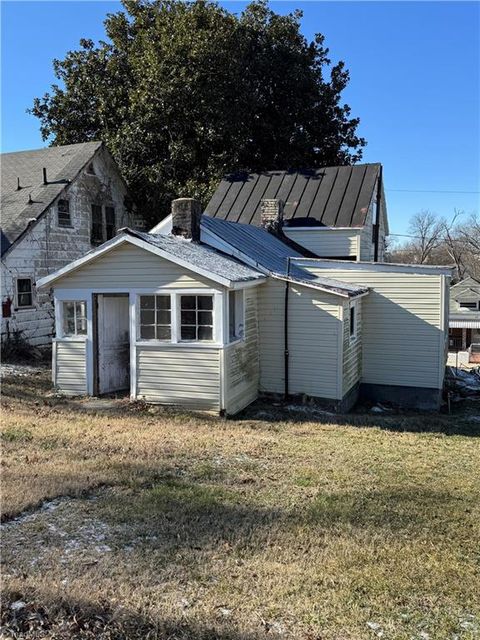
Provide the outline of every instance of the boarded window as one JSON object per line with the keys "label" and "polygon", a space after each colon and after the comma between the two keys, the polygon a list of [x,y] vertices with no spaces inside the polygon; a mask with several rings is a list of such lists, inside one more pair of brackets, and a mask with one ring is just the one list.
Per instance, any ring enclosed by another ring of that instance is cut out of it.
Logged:
{"label": "boarded window", "polygon": [[70,210],[69,200],[65,199],[59,199],[57,207],[58,225],[62,227],[70,227],[72,226]]}
{"label": "boarded window", "polygon": [[106,241],[114,237],[116,232],[115,217],[115,208],[111,206],[105,206],[105,232]]}
{"label": "boarded window", "polygon": [[65,301],[62,303],[63,325],[63,335],[66,336],[85,335],[87,332],[86,307],[86,301]]}
{"label": "boarded window", "polygon": [[143,340],[171,340],[171,299],[170,295],[142,295],[140,299],[140,338]]}
{"label": "boarded window", "polygon": [[213,340],[213,295],[181,295],[180,323],[180,328],[181,340],[188,341],[209,341]]}
{"label": "boarded window", "polygon": [[31,307],[33,304],[33,295],[32,278],[18,278],[16,282],[17,286],[17,305],[19,308],[24,307]]}
{"label": "boarded window", "polygon": [[91,235],[91,244],[100,244],[104,241],[103,232],[103,224],[102,205],[92,204]]}

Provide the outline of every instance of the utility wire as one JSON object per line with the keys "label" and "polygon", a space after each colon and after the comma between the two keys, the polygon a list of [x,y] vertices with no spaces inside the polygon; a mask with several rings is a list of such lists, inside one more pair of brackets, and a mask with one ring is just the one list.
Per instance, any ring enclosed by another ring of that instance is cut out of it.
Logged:
{"label": "utility wire", "polygon": [[480,191],[445,190],[424,190],[402,189],[386,189],[386,191],[393,192],[397,192],[420,193],[440,193],[461,194],[480,194]]}

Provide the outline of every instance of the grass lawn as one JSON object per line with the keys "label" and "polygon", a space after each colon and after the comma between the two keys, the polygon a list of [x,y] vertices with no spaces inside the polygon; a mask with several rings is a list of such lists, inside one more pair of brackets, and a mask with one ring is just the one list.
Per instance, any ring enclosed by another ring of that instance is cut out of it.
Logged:
{"label": "grass lawn", "polygon": [[[306,412],[257,405],[236,421],[182,413],[120,401],[111,411],[95,411],[80,401],[68,402],[52,396],[46,374],[5,380],[3,387],[3,609],[5,638],[131,638],[253,640],[264,638],[300,638],[308,640],[387,639],[478,639],[480,634],[480,426],[463,413],[452,416],[319,415],[317,422]],[[471,412],[480,413],[480,403],[471,403]]]}

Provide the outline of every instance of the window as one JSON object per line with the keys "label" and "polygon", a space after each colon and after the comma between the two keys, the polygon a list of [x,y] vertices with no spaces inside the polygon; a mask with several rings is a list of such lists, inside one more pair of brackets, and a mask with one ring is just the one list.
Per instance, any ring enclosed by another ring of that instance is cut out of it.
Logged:
{"label": "window", "polygon": [[20,308],[25,307],[29,307],[33,306],[33,297],[32,278],[18,278],[16,282],[17,286],[17,307]]}
{"label": "window", "polygon": [[69,200],[63,199],[58,200],[57,208],[58,226],[65,227],[72,227],[71,217],[70,213]]}
{"label": "window", "polygon": [[142,295],[140,298],[140,338],[144,340],[171,340],[171,299],[170,295]]}
{"label": "window", "polygon": [[105,230],[106,232],[105,235],[107,241],[115,236],[115,210],[113,206],[105,206]]}
{"label": "window", "polygon": [[478,308],[478,304],[475,302],[459,302],[459,306],[462,308],[472,309],[473,310],[477,310]]}
{"label": "window", "polygon": [[86,301],[64,301],[62,305],[63,321],[63,336],[85,335],[87,332],[86,309]]}
{"label": "window", "polygon": [[238,291],[231,291],[228,293],[229,319],[229,341],[231,342],[244,337],[244,293],[242,289]]}
{"label": "window", "polygon": [[353,302],[350,307],[349,314],[349,329],[350,341],[354,341],[357,336],[357,321],[356,306]]}
{"label": "window", "polygon": [[180,336],[182,341],[211,341],[213,338],[213,295],[181,295],[180,316]]}
{"label": "window", "polygon": [[91,240],[91,244],[101,244],[103,241],[103,226],[102,205],[92,204]]}

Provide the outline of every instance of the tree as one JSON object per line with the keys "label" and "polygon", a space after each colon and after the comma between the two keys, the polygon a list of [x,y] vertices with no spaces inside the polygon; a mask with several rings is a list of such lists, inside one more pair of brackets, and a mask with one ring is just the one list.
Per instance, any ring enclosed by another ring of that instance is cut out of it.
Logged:
{"label": "tree", "polygon": [[444,227],[444,221],[438,219],[435,214],[428,211],[421,211],[413,216],[410,222],[409,229],[409,233],[415,239],[410,243],[416,258],[416,262],[423,264],[427,262],[432,253],[442,242],[442,234]]}
{"label": "tree", "polygon": [[364,139],[357,136],[358,118],[351,118],[349,105],[341,104],[341,94],[350,79],[342,61],[332,66],[322,34],[309,43],[300,32],[300,11],[282,17],[270,10],[265,0],[256,0],[238,16],[207,0],[186,3],[180,0],[123,0],[124,11],[108,15],[105,24],[108,40],[97,45],[90,39],[81,40],[79,50],[70,51],[63,60],[53,60],[55,75],[61,81],[41,98],[36,98],[31,112],[40,119],[42,137],[54,144],[67,144],[99,139],[105,141],[130,185],[133,196],[151,221],[160,219],[167,212],[171,198],[188,195],[206,200],[220,177],[226,173],[239,170],[255,171],[355,163],[361,158]]}

